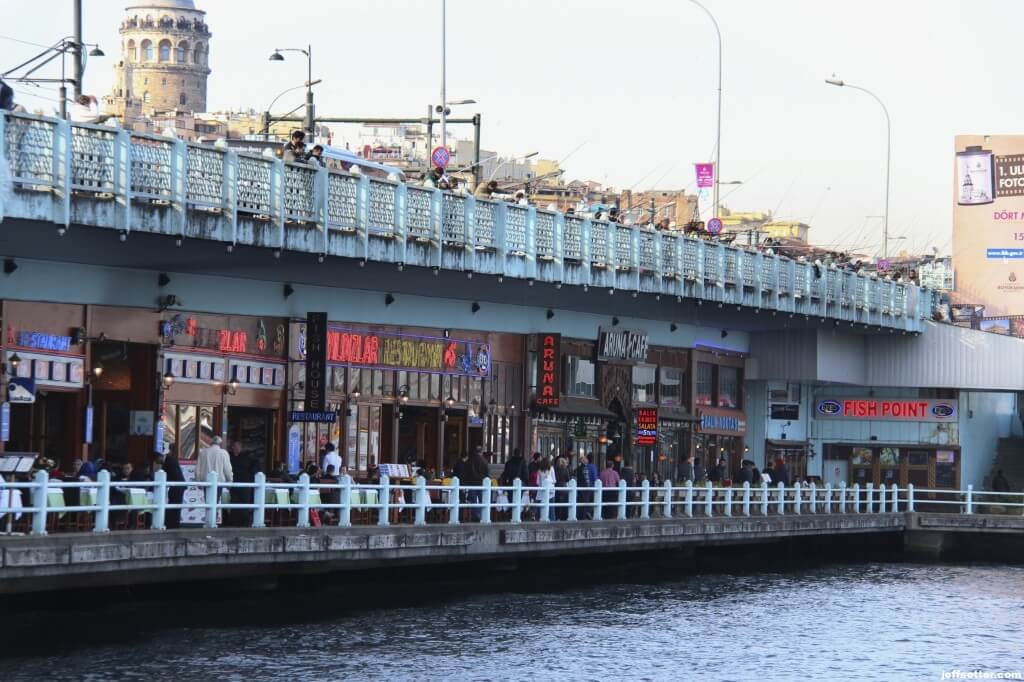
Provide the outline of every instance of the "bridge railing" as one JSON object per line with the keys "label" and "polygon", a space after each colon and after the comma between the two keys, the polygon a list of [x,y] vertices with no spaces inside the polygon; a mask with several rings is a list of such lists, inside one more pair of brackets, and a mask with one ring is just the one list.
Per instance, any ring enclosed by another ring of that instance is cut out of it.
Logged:
{"label": "bridge railing", "polygon": [[117,229],[125,239],[131,230],[169,234],[177,239],[196,238],[270,248],[412,265],[646,294],[684,296],[718,303],[915,332],[922,328],[920,320],[932,317],[940,303],[937,293],[908,284],[888,281],[676,233],[659,232],[647,226],[618,224],[500,201],[478,200],[473,196],[297,164],[214,145],[187,143],[174,137],[129,132],[117,127],[74,124],[58,119],[9,112],[0,117],[0,153],[8,159],[16,189],[14,199],[0,198],[0,215],[55,222],[65,229],[72,223]]}
{"label": "bridge railing", "polygon": [[[187,510],[193,522],[212,529],[222,525],[261,527],[373,524],[483,523],[576,522],[598,519],[629,519],[799,515],[808,514],[876,514],[926,510],[956,513],[1024,513],[1022,493],[975,492],[971,486],[963,491],[864,486],[769,485],[716,487],[712,484],[652,485],[603,487],[599,480],[591,487],[577,486],[574,480],[564,487],[524,485],[519,481],[503,487],[486,478],[481,485],[466,486],[454,478],[437,485],[420,478],[399,484],[383,476],[378,484],[357,484],[347,475],[337,483],[312,483],[305,473],[295,482],[270,482],[261,472],[251,483],[223,483],[213,474],[201,482],[169,482],[161,470],[152,481],[111,481],[108,471],[101,471],[97,481],[62,481],[49,479],[45,472],[38,472],[31,481],[0,482],[0,531],[45,534],[49,532],[104,532],[114,529],[166,529],[169,516]],[[181,501],[188,489],[193,493],[188,502]]]}

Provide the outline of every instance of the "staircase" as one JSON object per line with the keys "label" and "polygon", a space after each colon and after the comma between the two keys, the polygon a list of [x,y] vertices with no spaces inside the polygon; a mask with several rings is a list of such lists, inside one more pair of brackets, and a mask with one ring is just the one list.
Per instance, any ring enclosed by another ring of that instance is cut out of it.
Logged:
{"label": "staircase", "polygon": [[996,471],[1001,470],[1009,481],[1012,490],[1024,490],[1024,438],[1003,438],[998,441],[997,452],[993,467],[988,478],[989,483],[995,475]]}

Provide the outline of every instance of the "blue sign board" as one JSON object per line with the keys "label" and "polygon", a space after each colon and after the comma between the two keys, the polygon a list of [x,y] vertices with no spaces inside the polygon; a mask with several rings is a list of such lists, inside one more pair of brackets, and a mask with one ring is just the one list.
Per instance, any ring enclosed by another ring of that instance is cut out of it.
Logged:
{"label": "blue sign board", "polygon": [[431,153],[431,159],[434,166],[442,169],[446,168],[450,161],[451,155],[448,149],[443,146],[436,146]]}
{"label": "blue sign board", "polygon": [[986,251],[986,258],[999,260],[1004,259],[1024,259],[1024,248],[988,248]]}
{"label": "blue sign board", "polygon": [[334,423],[337,419],[337,413],[333,411],[289,411],[289,421],[293,422],[316,423]]}
{"label": "blue sign board", "polygon": [[292,427],[289,433],[288,452],[288,469],[289,473],[295,473],[299,471],[300,465],[300,433],[298,427]]}
{"label": "blue sign board", "polygon": [[84,442],[90,445],[93,441],[93,423],[94,411],[93,406],[90,405],[86,407],[85,414],[85,437]]}
{"label": "blue sign board", "polygon": [[45,350],[65,352],[69,351],[71,346],[71,337],[40,333],[38,332],[22,331],[17,333],[17,345]]}
{"label": "blue sign board", "polygon": [[7,402],[3,402],[0,406],[0,442],[7,442],[10,437],[10,404]]}
{"label": "blue sign board", "polygon": [[702,413],[700,419],[700,426],[702,431],[718,431],[742,433],[745,429],[745,422],[740,416]]}
{"label": "blue sign board", "polygon": [[35,380],[24,377],[10,377],[8,385],[8,401],[12,403],[35,403]]}

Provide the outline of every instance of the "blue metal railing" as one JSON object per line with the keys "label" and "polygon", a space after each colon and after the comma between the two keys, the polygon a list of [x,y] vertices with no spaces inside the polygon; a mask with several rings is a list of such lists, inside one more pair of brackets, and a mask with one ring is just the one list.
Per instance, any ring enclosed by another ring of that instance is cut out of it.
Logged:
{"label": "blue metal railing", "polygon": [[[783,257],[633,225],[623,225],[344,172],[282,162],[271,155],[247,154],[219,145],[187,144],[175,138],[128,132],[112,126],[72,125],[57,119],[8,112],[0,118],[0,150],[9,162],[16,190],[0,208],[0,215],[50,221],[66,226],[72,222],[119,230],[152,232],[337,256],[468,271],[562,284],[631,290],[643,294],[667,294],[916,332],[924,328],[920,320],[931,318],[941,302],[937,291],[828,268],[816,268]],[[91,211],[75,211],[81,200],[91,201]],[[191,219],[195,210],[210,214],[203,222]],[[52,202],[38,201],[41,193],[50,193]]]}

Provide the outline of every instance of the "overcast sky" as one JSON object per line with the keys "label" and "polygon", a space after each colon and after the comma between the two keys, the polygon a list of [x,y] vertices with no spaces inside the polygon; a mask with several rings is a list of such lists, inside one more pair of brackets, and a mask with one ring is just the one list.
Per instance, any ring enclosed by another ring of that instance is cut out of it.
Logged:
{"label": "overcast sky", "polygon": [[[891,250],[950,249],[953,139],[957,133],[1017,133],[1024,120],[1024,90],[1020,86],[1019,31],[1024,22],[1024,1],[1005,0],[705,0],[721,26],[724,54],[722,180],[742,180],[743,186],[723,188],[724,204],[735,211],[768,210],[812,224],[812,242],[879,251],[884,208],[885,120],[879,105],[864,93],[823,84],[831,73],[876,92],[892,116],[892,175],[890,235],[908,237],[892,243]],[[710,19],[686,0],[448,0],[448,99],[477,99],[465,112],[483,114],[483,146],[508,155],[539,151],[541,156],[563,160],[569,178],[592,179],[622,188],[693,189],[693,162],[711,159],[715,140],[716,41]],[[343,116],[421,116],[440,92],[440,0],[196,0],[212,30],[208,109],[265,108],[279,92],[306,79],[304,57],[290,54],[283,64],[266,60],[273,48],[312,44],[319,114]],[[49,44],[72,31],[72,0],[5,1],[0,32],[0,72],[39,50],[10,39]],[[110,91],[125,0],[86,0],[85,41],[99,42],[109,56],[89,61],[85,89],[100,96]],[[26,95],[30,86],[19,85],[17,97],[31,109],[56,104]],[[300,89],[278,101],[279,114],[303,103]]]}

